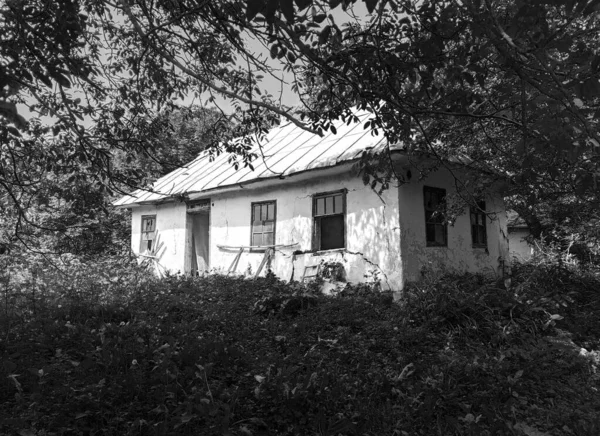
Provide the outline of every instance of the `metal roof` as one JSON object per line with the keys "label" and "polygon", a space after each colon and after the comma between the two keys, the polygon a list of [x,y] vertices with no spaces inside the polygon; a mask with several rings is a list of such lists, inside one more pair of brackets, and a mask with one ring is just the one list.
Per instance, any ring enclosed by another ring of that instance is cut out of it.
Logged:
{"label": "metal roof", "polygon": [[[373,115],[366,111],[356,111],[358,122],[347,124],[340,119],[333,122],[337,134],[328,131],[321,136],[307,131],[291,123],[286,123],[274,128],[261,140],[254,137],[251,153],[255,153],[258,157],[252,163],[254,171],[247,167],[236,169],[229,160],[231,154],[223,153],[212,160],[207,151],[201,153],[194,161],[183,167],[179,168],[157,180],[149,190],[140,189],[116,201],[113,205],[122,207],[164,201],[170,197],[234,186],[252,181],[283,177],[310,170],[330,167],[357,159],[366,148],[377,152],[383,150],[387,142],[382,134],[375,135],[371,129],[364,129],[364,123]],[[401,146],[395,146],[394,149],[401,149]]]}

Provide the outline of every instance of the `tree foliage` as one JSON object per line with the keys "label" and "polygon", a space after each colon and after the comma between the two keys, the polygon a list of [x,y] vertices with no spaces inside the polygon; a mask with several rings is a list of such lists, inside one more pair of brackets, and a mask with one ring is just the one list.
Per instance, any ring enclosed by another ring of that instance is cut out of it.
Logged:
{"label": "tree foliage", "polygon": [[[552,196],[592,201],[597,198],[600,71],[598,0],[541,0],[537,1],[481,0],[447,1],[379,0],[221,0],[216,2],[127,0],[64,0],[57,2],[37,0],[28,2],[8,1],[0,9],[4,35],[0,50],[4,63],[0,78],[0,122],[2,142],[0,181],[3,202],[12,204],[20,220],[27,220],[28,205],[36,200],[44,186],[66,175],[67,185],[84,180],[109,191],[139,186],[147,174],[132,165],[115,165],[115,160],[132,163],[141,155],[152,156],[168,124],[166,116],[191,98],[233,106],[236,128],[219,134],[228,146],[213,149],[241,154],[245,165],[251,163],[247,143],[227,143],[226,139],[255,130],[263,131],[281,116],[314,132],[330,128],[330,118],[351,116],[349,108],[355,105],[373,111],[373,118],[364,127],[383,131],[391,142],[403,141],[409,150],[421,150],[441,158],[466,154],[477,164],[505,174],[513,183],[515,203],[525,213]],[[274,80],[286,81],[304,102],[302,114],[283,105],[264,89]],[[25,120],[18,103],[43,121]],[[352,7],[367,7],[363,19],[356,19]],[[391,175],[384,172],[377,180],[385,185]]]}

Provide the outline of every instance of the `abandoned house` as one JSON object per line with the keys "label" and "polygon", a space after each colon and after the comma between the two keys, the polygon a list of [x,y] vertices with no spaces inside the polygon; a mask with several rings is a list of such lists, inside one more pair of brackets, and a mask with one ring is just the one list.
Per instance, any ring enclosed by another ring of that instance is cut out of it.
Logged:
{"label": "abandoned house", "polygon": [[400,291],[406,282],[419,280],[426,271],[450,270],[502,274],[507,266],[508,246],[504,203],[500,192],[489,192],[480,204],[481,209],[467,209],[449,225],[438,212],[455,190],[455,176],[466,168],[458,164],[442,166],[422,179],[401,145],[390,146],[390,155],[397,174],[401,174],[405,183],[396,183],[379,195],[358,177],[355,165],[364,150],[383,151],[386,141],[363,126],[372,114],[358,111],[358,123],[335,122],[336,135],[330,131],[321,136],[308,132],[290,123],[283,123],[255,142],[254,149],[258,157],[250,167],[235,169],[226,153],[211,158],[208,153],[202,153],[193,162],[161,178],[148,190],[139,190],[115,202],[116,207],[130,208],[132,220],[131,242],[133,251],[153,262],[158,272],[201,274],[207,272],[254,275],[264,274],[268,268],[283,280],[297,280],[314,275],[322,263],[342,264],[347,280],[353,282],[380,280],[382,287]]}

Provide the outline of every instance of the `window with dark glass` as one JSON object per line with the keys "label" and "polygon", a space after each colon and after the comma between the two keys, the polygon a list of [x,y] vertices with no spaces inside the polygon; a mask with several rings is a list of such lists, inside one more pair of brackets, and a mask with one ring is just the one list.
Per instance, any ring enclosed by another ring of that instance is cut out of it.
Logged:
{"label": "window with dark glass", "polygon": [[269,202],[252,203],[252,223],[251,246],[266,246],[275,244],[276,201],[267,201]]}
{"label": "window with dark glass", "polygon": [[155,229],[156,223],[156,215],[149,215],[147,216],[142,216],[142,220],[141,233],[142,234],[141,241],[140,252],[151,251],[153,247],[153,243],[155,239],[156,233]]}
{"label": "window with dark glass", "polygon": [[472,245],[475,247],[485,247],[487,246],[485,202],[478,202],[476,207],[471,207],[470,213],[470,217],[472,238]]}
{"label": "window with dark glass", "polygon": [[445,218],[446,206],[446,190],[438,188],[424,186],[424,193],[425,222],[426,226],[426,246],[447,246],[447,226]]}
{"label": "window with dark glass", "polygon": [[320,194],[313,196],[314,237],[314,250],[327,250],[345,248],[345,192],[339,192]]}

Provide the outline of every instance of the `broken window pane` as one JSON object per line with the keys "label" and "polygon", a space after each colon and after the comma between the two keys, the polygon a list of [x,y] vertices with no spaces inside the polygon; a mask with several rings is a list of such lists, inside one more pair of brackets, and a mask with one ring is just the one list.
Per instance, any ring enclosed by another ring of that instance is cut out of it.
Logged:
{"label": "broken window pane", "polygon": [[152,250],[153,242],[156,236],[156,231],[155,227],[156,223],[156,215],[150,216],[142,216],[141,235],[140,252],[150,251]]}

